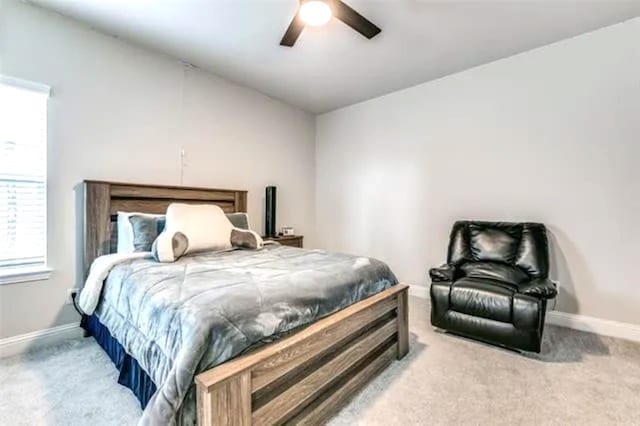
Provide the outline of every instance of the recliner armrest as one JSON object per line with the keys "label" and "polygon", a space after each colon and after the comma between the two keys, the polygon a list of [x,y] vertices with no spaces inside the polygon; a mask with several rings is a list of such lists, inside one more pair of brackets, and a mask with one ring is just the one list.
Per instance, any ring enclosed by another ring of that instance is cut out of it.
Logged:
{"label": "recliner armrest", "polygon": [[442,282],[453,281],[455,278],[456,267],[452,265],[445,264],[438,267],[432,268],[429,271],[429,275],[433,283],[434,282]]}
{"label": "recliner armrest", "polygon": [[535,279],[525,283],[518,288],[519,293],[531,295],[547,299],[553,299],[557,294],[557,289],[555,284],[551,281],[547,279]]}

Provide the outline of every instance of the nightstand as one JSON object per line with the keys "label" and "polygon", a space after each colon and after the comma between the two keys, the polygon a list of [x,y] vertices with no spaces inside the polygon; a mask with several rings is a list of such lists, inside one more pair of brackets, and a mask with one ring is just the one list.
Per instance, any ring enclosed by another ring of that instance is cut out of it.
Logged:
{"label": "nightstand", "polygon": [[282,245],[301,248],[303,247],[303,235],[290,235],[288,236],[278,236],[272,237],[264,236],[262,237],[264,241],[274,241],[279,243]]}

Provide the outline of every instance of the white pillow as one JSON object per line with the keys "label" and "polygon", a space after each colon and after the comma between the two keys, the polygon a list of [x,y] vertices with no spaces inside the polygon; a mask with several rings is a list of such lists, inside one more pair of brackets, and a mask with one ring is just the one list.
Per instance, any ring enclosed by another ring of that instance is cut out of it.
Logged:
{"label": "white pillow", "polygon": [[160,217],[165,215],[159,214],[152,214],[136,212],[127,212],[117,211],[117,253],[131,253],[135,252],[134,241],[134,235],[133,228],[129,219],[129,217],[135,215],[151,217]]}
{"label": "white pillow", "polygon": [[230,236],[233,226],[221,208],[215,205],[200,205],[173,203],[167,208],[165,230],[171,233],[180,232],[185,235],[188,240],[188,248],[185,254],[207,250],[223,250],[231,248]]}

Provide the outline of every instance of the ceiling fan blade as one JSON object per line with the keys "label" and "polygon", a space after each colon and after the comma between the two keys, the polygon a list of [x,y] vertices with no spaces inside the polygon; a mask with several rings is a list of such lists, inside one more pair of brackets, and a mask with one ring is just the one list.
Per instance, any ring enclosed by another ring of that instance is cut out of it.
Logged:
{"label": "ceiling fan blade", "polygon": [[283,46],[292,47],[300,35],[304,27],[304,23],[299,17],[298,11],[292,20],[283,37],[279,45]]}
{"label": "ceiling fan blade", "polygon": [[339,0],[333,0],[333,12],[334,16],[369,39],[373,38],[376,35],[381,32],[381,29],[343,2]]}

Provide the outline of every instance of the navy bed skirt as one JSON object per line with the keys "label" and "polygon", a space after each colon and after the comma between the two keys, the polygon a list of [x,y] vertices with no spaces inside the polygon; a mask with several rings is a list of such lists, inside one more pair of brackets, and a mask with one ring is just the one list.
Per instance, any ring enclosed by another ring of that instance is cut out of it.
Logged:
{"label": "navy bed skirt", "polygon": [[142,408],[144,409],[152,396],[156,391],[156,386],[151,379],[134,358],[124,351],[123,347],[111,334],[107,327],[102,324],[94,314],[90,316],[83,316],[81,326],[86,330],[89,335],[94,337],[97,342],[108,355],[116,367],[119,371],[118,383],[130,389],[135,395],[140,402]]}

